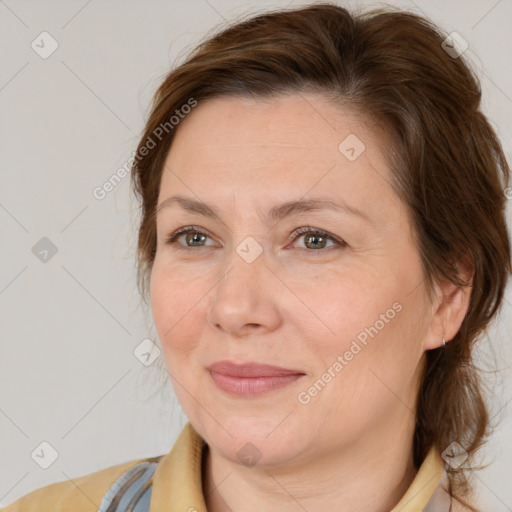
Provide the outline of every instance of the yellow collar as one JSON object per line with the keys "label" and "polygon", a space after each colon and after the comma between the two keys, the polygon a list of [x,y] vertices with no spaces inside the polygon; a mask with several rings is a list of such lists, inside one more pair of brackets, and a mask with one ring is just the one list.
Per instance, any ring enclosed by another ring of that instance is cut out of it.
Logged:
{"label": "yellow collar", "polygon": [[[188,422],[182,430],[171,451],[162,457],[153,476],[152,494],[150,508],[150,512],[207,512],[202,489],[202,457],[204,445],[204,441]],[[432,448],[429,452],[410,486],[400,501],[391,512],[422,512],[439,485],[444,474],[444,464],[437,450]]]}

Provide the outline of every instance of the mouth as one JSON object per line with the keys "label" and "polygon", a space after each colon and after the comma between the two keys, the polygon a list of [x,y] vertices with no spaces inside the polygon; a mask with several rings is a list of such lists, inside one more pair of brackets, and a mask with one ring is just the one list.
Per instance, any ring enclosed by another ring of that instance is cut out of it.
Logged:
{"label": "mouth", "polygon": [[217,387],[228,394],[238,396],[255,396],[283,388],[295,382],[306,374],[299,370],[291,369],[270,365],[254,363],[236,364],[229,361],[220,361],[210,366],[208,369],[213,380]]}

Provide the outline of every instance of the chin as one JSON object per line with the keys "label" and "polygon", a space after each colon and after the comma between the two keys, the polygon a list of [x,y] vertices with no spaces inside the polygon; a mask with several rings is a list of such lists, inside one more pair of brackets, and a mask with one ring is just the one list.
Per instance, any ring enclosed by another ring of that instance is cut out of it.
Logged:
{"label": "chin", "polygon": [[199,425],[195,430],[206,440],[210,447],[219,452],[222,457],[231,461],[251,467],[256,464],[260,467],[280,465],[298,456],[304,451],[301,446],[305,447],[309,445],[304,429],[300,429],[289,418],[282,422],[283,417],[262,417],[236,415],[225,420],[219,421],[221,425],[211,418],[206,419],[206,423],[198,423],[205,427],[204,431]]}

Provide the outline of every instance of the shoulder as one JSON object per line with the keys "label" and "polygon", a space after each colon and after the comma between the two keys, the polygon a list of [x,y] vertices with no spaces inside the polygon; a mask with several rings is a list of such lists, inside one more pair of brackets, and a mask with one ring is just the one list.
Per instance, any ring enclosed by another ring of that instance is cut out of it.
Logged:
{"label": "shoulder", "polygon": [[32,491],[1,510],[1,512],[44,512],[48,511],[59,512],[69,511],[78,512],[96,512],[105,494],[112,484],[124,473],[139,463],[144,462],[158,461],[159,457],[148,457],[110,466],[101,470],[64,481],[57,482]]}

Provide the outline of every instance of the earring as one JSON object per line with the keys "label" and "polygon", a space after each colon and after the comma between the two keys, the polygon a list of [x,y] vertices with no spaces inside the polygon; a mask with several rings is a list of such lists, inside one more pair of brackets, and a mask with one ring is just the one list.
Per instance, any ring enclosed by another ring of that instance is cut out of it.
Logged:
{"label": "earring", "polygon": [[442,341],[443,347],[446,347],[446,342],[443,334],[442,337]]}

